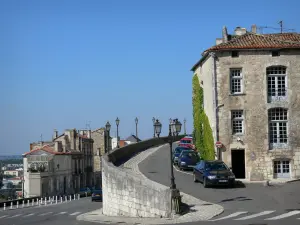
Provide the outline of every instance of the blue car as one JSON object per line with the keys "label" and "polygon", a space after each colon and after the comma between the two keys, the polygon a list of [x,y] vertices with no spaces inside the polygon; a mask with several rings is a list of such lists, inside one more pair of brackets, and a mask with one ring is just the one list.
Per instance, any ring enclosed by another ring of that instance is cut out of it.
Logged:
{"label": "blue car", "polygon": [[91,197],[91,201],[93,202],[94,201],[102,201],[102,190],[100,189],[98,190],[93,190]]}
{"label": "blue car", "polygon": [[191,149],[184,147],[176,147],[173,151],[172,157],[173,161],[173,163],[175,166],[178,162],[178,158],[183,150],[191,150]]}
{"label": "blue car", "polygon": [[202,182],[204,187],[206,188],[211,185],[225,185],[229,187],[234,187],[235,183],[235,176],[233,172],[230,169],[223,161],[219,160],[201,160],[194,168],[193,174],[194,180],[194,182],[198,182],[198,181]]}
{"label": "blue car", "polygon": [[183,150],[179,156],[178,159],[178,166],[180,170],[193,169],[197,164],[200,160],[199,154],[193,150]]}

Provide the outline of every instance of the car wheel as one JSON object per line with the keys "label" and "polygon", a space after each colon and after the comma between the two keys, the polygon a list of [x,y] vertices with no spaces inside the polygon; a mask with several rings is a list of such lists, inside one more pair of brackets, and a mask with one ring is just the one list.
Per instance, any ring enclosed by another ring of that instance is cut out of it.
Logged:
{"label": "car wheel", "polygon": [[193,179],[196,184],[198,181],[196,177],[195,172],[193,175]]}
{"label": "car wheel", "polygon": [[206,176],[203,180],[203,184],[204,188],[207,188],[208,187],[207,180]]}

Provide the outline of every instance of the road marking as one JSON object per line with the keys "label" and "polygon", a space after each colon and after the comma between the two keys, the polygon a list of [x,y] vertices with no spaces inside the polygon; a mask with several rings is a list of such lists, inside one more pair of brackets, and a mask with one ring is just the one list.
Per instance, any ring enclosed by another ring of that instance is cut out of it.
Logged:
{"label": "road marking", "polygon": [[15,215],[8,218],[13,218],[21,216],[23,214],[19,214]]}
{"label": "road marking", "polygon": [[285,218],[295,215],[300,214],[300,210],[293,210],[295,211],[291,211],[287,213],[279,215],[279,216],[268,218],[264,220],[276,220]]}
{"label": "road marking", "polygon": [[60,215],[68,213],[66,212],[61,212],[57,214],[55,215]]}
{"label": "road marking", "polygon": [[189,172],[182,171],[178,169],[177,168],[174,164],[173,167],[176,171],[186,174],[193,175],[192,173],[187,173]]}
{"label": "road marking", "polygon": [[270,214],[276,211],[265,211],[251,215],[243,217],[236,219],[233,220],[245,220],[250,219],[261,216]]}
{"label": "road marking", "polygon": [[22,217],[28,217],[34,215],[34,213],[29,214]]}
{"label": "road marking", "polygon": [[247,211],[245,212],[238,212],[231,214],[227,216],[212,220],[208,220],[211,221],[215,221],[227,219],[234,217],[238,217],[237,216],[242,214],[249,213]]}
{"label": "road marking", "polygon": [[47,215],[52,213],[54,212],[46,212],[48,213],[44,213],[38,216],[42,216]]}
{"label": "road marking", "polygon": [[1,216],[0,218],[3,218],[9,216],[7,215],[3,215],[5,216]]}
{"label": "road marking", "polygon": [[69,215],[72,215],[70,216],[76,215],[81,213],[79,212],[75,212]]}

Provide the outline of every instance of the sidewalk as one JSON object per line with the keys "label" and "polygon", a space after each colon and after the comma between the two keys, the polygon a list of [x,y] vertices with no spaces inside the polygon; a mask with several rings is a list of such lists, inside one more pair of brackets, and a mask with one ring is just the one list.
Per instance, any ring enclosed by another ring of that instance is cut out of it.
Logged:
{"label": "sidewalk", "polygon": [[[171,218],[142,218],[114,217],[106,216],[102,214],[102,209],[100,209],[87,213],[78,216],[76,220],[81,220],[93,222],[104,223],[117,223],[136,224],[136,223],[148,225],[153,224],[174,224],[191,222],[204,221],[208,220],[220,214],[224,211],[223,207],[219,205],[203,201],[187,194],[181,192],[182,198],[182,202],[188,205],[190,209],[188,212],[182,215],[175,215]],[[144,151],[132,158],[123,165],[124,169],[130,170],[137,175],[149,180],[146,176],[139,171],[138,164],[145,160],[149,156],[157,151],[161,147],[157,147]],[[155,183],[157,182],[151,181]]]}

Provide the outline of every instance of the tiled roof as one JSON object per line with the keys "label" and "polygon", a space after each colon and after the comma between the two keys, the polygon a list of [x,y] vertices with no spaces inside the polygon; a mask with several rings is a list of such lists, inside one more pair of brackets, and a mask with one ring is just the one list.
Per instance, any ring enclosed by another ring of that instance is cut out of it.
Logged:
{"label": "tiled roof", "polygon": [[228,35],[232,38],[226,43],[222,43],[214,46],[204,51],[202,54],[203,57],[193,66],[191,70],[194,71],[202,61],[204,61],[207,56],[209,52],[218,51],[224,51],[244,49],[300,49],[300,33],[283,33],[263,34],[259,34],[248,32],[245,34],[240,36],[234,35]]}
{"label": "tiled roof", "polygon": [[222,43],[214,46],[205,51],[221,50],[238,49],[270,49],[275,48],[273,49],[282,48],[300,48],[300,34],[296,33],[264,34],[257,34],[249,32],[245,34],[240,36],[236,36],[233,40],[231,40],[226,43]]}
{"label": "tiled roof", "polygon": [[40,148],[35,149],[29,152],[24,153],[23,155],[25,156],[30,154],[34,152],[40,151],[41,150],[47,152],[51,154],[58,155],[69,155],[73,153],[69,152],[56,152],[53,148],[48,145],[44,145],[46,146],[43,146]]}

